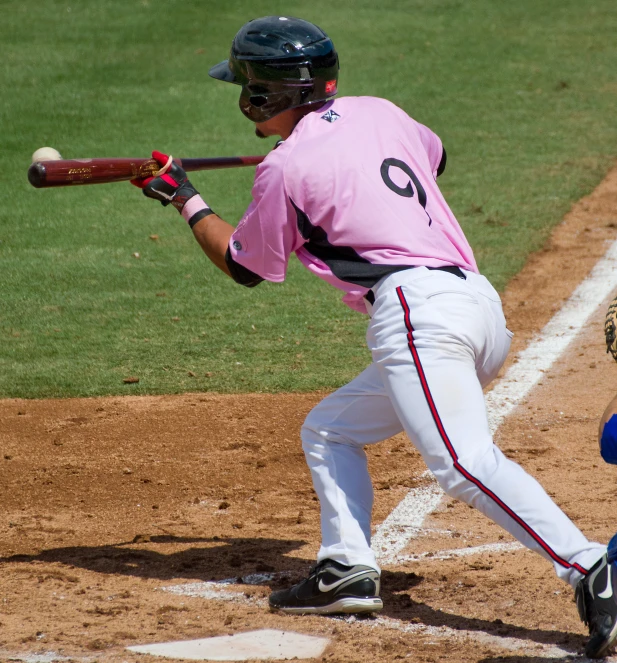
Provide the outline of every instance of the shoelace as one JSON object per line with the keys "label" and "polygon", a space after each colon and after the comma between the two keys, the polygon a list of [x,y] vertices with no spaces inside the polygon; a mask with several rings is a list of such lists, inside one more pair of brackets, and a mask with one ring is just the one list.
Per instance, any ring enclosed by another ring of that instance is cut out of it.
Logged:
{"label": "shoelace", "polygon": [[331,560],[327,559],[319,562],[312,566],[309,571],[309,578],[314,576],[318,574],[322,569],[322,568],[326,566],[333,561]]}
{"label": "shoelace", "polygon": [[309,573],[309,577],[311,577],[317,574],[321,569],[323,567],[326,565],[327,560],[321,560],[323,561],[317,563],[310,568]]}

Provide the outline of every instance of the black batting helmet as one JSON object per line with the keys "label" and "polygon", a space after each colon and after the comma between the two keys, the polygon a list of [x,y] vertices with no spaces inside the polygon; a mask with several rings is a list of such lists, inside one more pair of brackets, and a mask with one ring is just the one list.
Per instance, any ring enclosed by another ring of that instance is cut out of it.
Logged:
{"label": "black batting helmet", "polygon": [[250,21],[241,28],[234,38],[229,58],[211,68],[209,74],[214,78],[242,86],[239,104],[244,115],[254,122],[263,122],[288,109],[325,101],[336,96],[339,64],[337,53],[331,40],[320,28],[309,22],[297,18],[277,16],[270,16]]}

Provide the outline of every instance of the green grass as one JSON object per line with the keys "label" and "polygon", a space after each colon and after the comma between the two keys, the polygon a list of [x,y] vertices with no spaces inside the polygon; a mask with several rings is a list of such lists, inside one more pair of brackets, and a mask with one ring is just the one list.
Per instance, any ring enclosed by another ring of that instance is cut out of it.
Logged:
{"label": "green grass", "polygon": [[[244,391],[309,390],[343,385],[370,361],[364,345],[365,319],[339,303],[340,294],[292,262],[287,283],[248,290],[236,286],[209,264],[178,215],[144,199],[128,184],[35,191],[24,178],[33,150],[51,144],[67,157],[147,155],[153,147],[185,157],[264,153],[273,143],[254,139],[251,126],[237,109],[237,88],[210,80],[207,68],[226,57],[233,34],[247,19],[280,11],[312,20],[327,30],[336,43],[341,59],[341,95],[383,95],[440,134],[449,154],[449,168],[439,182],[473,246],[482,270],[500,290],[521,267],[530,251],[537,250],[574,200],[593,189],[614,161],[617,150],[617,125],[613,119],[617,98],[614,0],[533,0],[510,3],[479,0],[312,2],[213,1],[95,0],[3,0],[1,29],[0,181],[0,397],[28,397],[179,392],[187,390]],[[235,223],[250,200],[252,168],[196,174],[191,178],[219,215]],[[139,384],[122,384],[127,376],[139,376]]]}

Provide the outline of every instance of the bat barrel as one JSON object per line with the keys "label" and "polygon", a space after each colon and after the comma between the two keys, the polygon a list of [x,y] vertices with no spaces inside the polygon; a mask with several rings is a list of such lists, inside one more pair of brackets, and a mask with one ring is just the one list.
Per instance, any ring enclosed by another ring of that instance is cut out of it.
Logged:
{"label": "bat barrel", "polygon": [[30,165],[28,172],[28,178],[31,184],[37,188],[42,188],[75,185],[107,183],[132,179],[151,177],[161,168],[154,159],[139,158],[135,159],[127,158],[98,158],[94,159],[53,160],[36,162]]}

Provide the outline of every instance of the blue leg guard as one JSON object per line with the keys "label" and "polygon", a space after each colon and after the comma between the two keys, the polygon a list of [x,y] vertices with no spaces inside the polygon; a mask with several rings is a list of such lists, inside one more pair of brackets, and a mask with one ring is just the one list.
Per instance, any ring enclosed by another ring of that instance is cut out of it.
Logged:
{"label": "blue leg guard", "polygon": [[601,437],[600,446],[601,455],[605,462],[612,464],[617,464],[617,414],[613,414],[604,426]]}

